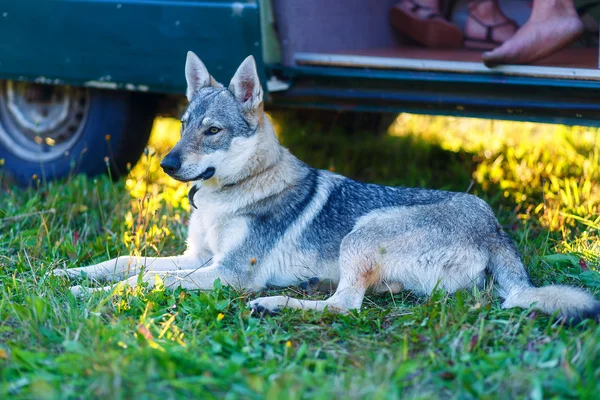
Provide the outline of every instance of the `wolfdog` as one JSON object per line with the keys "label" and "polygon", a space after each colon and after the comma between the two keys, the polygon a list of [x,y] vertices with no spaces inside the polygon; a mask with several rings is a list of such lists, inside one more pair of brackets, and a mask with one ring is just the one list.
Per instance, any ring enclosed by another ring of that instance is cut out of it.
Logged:
{"label": "wolfdog", "polygon": [[[421,295],[429,295],[437,287],[449,293],[466,288],[481,287],[490,274],[503,301],[502,307],[535,308],[571,323],[600,314],[600,302],[582,289],[559,285],[536,287],[532,284],[516,247],[497,221],[490,207],[482,200],[470,194],[413,188],[391,187],[361,183],[328,171],[311,168],[296,158],[280,144],[263,109],[263,92],[253,57],[249,56],[239,67],[227,88],[215,81],[199,58],[189,51],[185,67],[189,105],[181,120],[181,138],[160,164],[165,172],[176,180],[193,183],[188,197],[193,208],[190,218],[186,252],[181,256],[158,258],[125,256],[83,268],[55,270],[56,274],[72,277],[84,272],[91,279],[110,280],[130,278],[123,282],[134,287],[140,279],[152,287],[158,274],[167,288],[211,290],[216,281],[250,292],[298,284],[312,278],[337,283],[336,293],[324,301],[304,300],[282,296],[256,298],[248,304],[256,312],[271,312],[285,307],[344,312],[361,307],[367,289],[378,291],[406,289]],[[71,292],[79,294],[84,288],[74,285]],[[94,290],[111,290],[111,285]]]}

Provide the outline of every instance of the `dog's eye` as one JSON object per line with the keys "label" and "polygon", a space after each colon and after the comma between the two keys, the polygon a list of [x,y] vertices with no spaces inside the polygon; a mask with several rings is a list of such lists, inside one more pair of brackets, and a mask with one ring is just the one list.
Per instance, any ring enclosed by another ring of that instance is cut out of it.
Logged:
{"label": "dog's eye", "polygon": [[213,135],[218,133],[222,130],[220,128],[214,127],[210,127],[206,132],[207,135]]}

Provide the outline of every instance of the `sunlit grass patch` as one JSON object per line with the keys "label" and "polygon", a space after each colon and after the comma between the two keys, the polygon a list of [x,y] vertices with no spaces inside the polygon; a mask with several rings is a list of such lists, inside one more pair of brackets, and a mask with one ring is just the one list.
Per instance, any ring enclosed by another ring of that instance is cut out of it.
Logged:
{"label": "sunlit grass patch", "polygon": [[126,188],[134,199],[145,199],[148,203],[144,206],[151,212],[155,212],[159,207],[163,203],[189,211],[189,203],[187,199],[186,185],[167,176],[160,167],[160,161],[176,143],[179,139],[180,133],[180,122],[174,119],[166,118],[156,118],[150,139],[146,150],[140,160],[130,172],[126,181]]}
{"label": "sunlit grass patch", "polygon": [[189,186],[171,178],[164,173],[160,166],[160,161],[175,144],[179,140],[180,132],[180,121],[170,118],[156,118],[150,139],[146,149],[140,160],[127,176],[125,186],[131,196],[130,209],[125,216],[125,221],[128,229],[122,236],[123,243],[129,247],[131,253],[140,254],[148,247],[152,248],[156,253],[160,253],[158,247],[161,241],[172,233],[169,226],[172,221],[183,225],[190,208],[187,196]]}
{"label": "sunlit grass patch", "polygon": [[600,208],[600,130],[596,128],[500,121],[489,121],[465,118],[433,117],[401,114],[390,131],[393,136],[416,136],[430,142],[437,143],[443,148],[450,151],[463,151],[473,154],[476,166],[473,177],[484,193],[498,192],[515,204],[524,218],[535,215],[544,226],[552,230],[561,230],[565,225],[574,226],[578,221],[577,217],[584,220],[597,221]]}

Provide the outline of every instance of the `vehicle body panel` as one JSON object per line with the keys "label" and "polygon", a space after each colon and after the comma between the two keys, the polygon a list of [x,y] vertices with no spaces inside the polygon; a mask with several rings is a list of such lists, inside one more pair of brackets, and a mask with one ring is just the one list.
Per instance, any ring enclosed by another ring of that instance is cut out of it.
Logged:
{"label": "vehicle body panel", "polygon": [[274,103],[284,107],[326,108],[342,111],[411,112],[425,114],[465,116],[580,125],[600,126],[600,82],[588,80],[571,80],[550,78],[509,76],[502,74],[477,74],[417,71],[368,70],[355,68],[291,67],[275,66],[270,73],[295,83],[289,90],[271,94]]}
{"label": "vehicle body panel", "polygon": [[0,53],[0,79],[22,80],[55,84],[63,83],[101,88],[159,92],[183,93],[185,89],[183,70],[187,51],[192,50],[199,55],[217,80],[229,80],[242,60],[250,54],[255,56],[262,72],[260,24],[259,8],[256,2],[172,0],[0,0],[0,36],[4,38]]}

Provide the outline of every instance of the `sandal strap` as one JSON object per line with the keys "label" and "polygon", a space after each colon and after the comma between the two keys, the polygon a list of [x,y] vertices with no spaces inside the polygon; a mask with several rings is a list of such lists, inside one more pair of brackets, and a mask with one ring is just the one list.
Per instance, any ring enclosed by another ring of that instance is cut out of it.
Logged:
{"label": "sandal strap", "polygon": [[[500,43],[493,39],[494,29],[501,27],[510,25],[516,27],[518,27],[516,23],[509,19],[503,22],[491,25],[488,24],[479,19],[478,17],[471,13],[467,16],[471,18],[482,27],[486,29],[485,40],[495,43]],[[486,0],[476,0],[479,1],[488,1]]]}
{"label": "sandal strap", "polygon": [[419,3],[415,0],[401,0],[407,2],[411,4],[412,6],[410,10],[412,13],[416,12],[420,10],[428,10],[431,12],[425,17],[423,18],[427,19],[432,19],[437,17],[441,17],[441,14],[437,12],[434,12],[432,8],[428,6]]}

